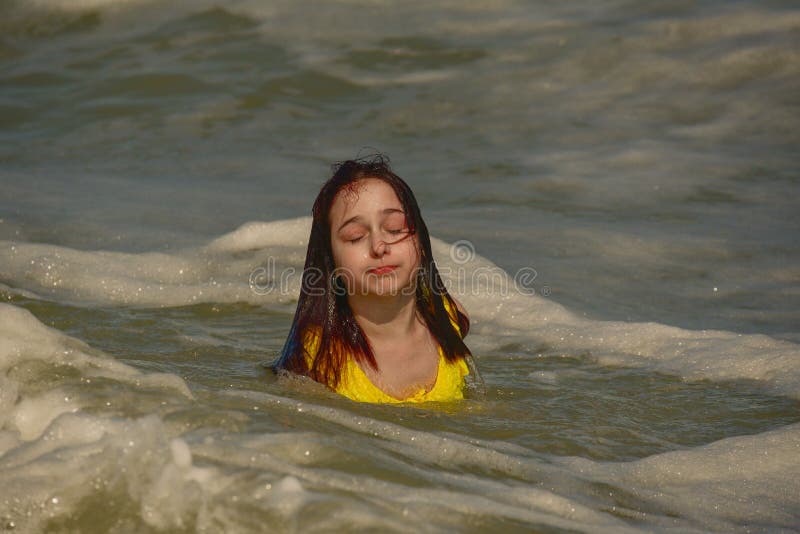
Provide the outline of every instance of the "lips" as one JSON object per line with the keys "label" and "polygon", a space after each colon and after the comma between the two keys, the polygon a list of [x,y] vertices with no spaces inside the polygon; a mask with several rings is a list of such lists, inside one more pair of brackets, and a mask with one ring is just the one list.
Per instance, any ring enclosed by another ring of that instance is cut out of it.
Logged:
{"label": "lips", "polygon": [[370,269],[366,272],[380,276],[388,274],[396,270],[397,266],[395,265],[391,265],[389,266],[383,266],[375,268]]}

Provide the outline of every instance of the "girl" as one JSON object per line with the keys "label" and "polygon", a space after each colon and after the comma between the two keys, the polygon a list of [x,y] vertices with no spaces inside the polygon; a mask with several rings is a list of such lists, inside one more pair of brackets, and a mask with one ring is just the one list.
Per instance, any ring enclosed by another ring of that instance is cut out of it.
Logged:
{"label": "girl", "polygon": [[384,403],[443,401],[463,398],[466,375],[478,376],[470,352],[462,340],[469,330],[469,319],[464,309],[447,291],[440,277],[432,255],[429,235],[414,196],[408,185],[390,169],[387,158],[377,155],[369,158],[345,161],[333,166],[334,174],[322,187],[313,207],[313,218],[299,300],[291,329],[276,367],[307,376],[356,401]]}

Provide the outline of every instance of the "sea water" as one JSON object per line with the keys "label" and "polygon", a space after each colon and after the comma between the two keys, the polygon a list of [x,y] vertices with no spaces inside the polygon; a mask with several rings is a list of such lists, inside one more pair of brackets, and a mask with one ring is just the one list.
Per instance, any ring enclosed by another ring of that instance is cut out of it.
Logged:
{"label": "sea water", "polygon": [[[0,2],[0,528],[10,532],[512,531],[589,532],[793,531],[800,529],[800,156],[800,11],[793,2],[542,2],[502,0],[475,2],[324,2],[36,0]],[[450,289],[471,313],[468,341],[487,387],[463,402],[396,407],[353,403],[307,381],[278,379],[264,368],[282,348],[297,299],[313,199],[333,162],[377,150],[385,151],[415,192],[433,237],[434,255]]]}

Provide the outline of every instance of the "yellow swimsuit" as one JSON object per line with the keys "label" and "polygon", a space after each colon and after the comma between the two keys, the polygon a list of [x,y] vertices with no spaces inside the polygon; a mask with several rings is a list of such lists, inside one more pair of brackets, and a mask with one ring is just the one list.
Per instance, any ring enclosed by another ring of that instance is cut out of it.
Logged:
{"label": "yellow swimsuit", "polygon": [[[439,355],[438,371],[434,386],[428,391],[423,388],[405,399],[399,399],[387,394],[373,384],[353,357],[349,357],[341,375],[341,379],[336,392],[355,401],[377,403],[390,403],[444,401],[463,399],[463,390],[465,382],[465,378],[469,373],[468,366],[463,357],[454,362],[450,362],[445,358],[441,346],[437,347]],[[306,337],[305,349],[307,355],[316,355],[319,346],[320,339],[318,334],[313,333]],[[451,321],[459,334],[462,333],[454,317],[455,312],[449,303],[446,297],[444,302]],[[314,356],[307,356],[307,363],[310,367]]]}

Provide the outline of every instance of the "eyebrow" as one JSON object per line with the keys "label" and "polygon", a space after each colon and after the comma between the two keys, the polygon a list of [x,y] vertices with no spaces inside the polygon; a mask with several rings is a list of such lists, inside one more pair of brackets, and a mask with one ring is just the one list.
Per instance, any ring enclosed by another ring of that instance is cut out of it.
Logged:
{"label": "eyebrow", "polygon": [[[363,220],[363,219],[359,214],[348,219],[341,224],[337,231],[341,231],[344,227],[351,223],[356,222]],[[382,215],[388,215],[394,213],[400,213],[404,215],[406,214],[403,210],[395,208],[387,208],[382,211]]]}

